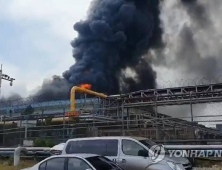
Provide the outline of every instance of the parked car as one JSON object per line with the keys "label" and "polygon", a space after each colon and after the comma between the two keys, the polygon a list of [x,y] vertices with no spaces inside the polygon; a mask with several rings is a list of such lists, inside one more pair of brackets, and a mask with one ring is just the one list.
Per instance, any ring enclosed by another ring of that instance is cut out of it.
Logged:
{"label": "parked car", "polygon": [[62,152],[63,155],[81,153],[85,153],[96,154],[104,156],[109,159],[115,162],[124,169],[129,170],[153,170],[151,169],[160,170],[191,170],[192,166],[187,158],[181,158],[171,157],[166,154],[162,161],[157,163],[153,163],[149,157],[151,154],[155,154],[149,149],[153,146],[157,144],[145,138],[137,137],[96,137],[94,138],[77,138],[68,140],[65,145]]}
{"label": "parked car", "polygon": [[72,154],[70,155],[58,155],[50,157],[33,166],[33,167],[22,169],[23,170],[124,170],[121,168],[113,162],[106,158],[105,157],[92,154]]}
{"label": "parked car", "polygon": [[63,149],[65,145],[65,143],[61,143],[57,145],[56,145],[50,149],[50,154],[53,155],[60,155],[61,154]]}

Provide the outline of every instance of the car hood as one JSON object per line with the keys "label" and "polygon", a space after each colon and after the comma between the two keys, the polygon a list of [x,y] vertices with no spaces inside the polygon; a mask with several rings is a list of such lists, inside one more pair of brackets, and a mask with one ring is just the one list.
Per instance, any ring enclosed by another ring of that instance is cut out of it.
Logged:
{"label": "car hood", "polygon": [[56,145],[49,150],[51,151],[53,150],[62,151],[65,145],[65,143],[61,143],[57,145]]}
{"label": "car hood", "polygon": [[187,158],[179,157],[171,157],[168,155],[166,155],[164,159],[166,161],[175,162],[173,163],[180,164],[189,164],[190,163],[188,159]]}

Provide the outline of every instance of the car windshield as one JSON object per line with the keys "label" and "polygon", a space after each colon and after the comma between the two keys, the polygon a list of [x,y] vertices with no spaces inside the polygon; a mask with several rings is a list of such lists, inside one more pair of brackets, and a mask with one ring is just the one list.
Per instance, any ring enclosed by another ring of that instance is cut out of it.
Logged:
{"label": "car windshield", "polygon": [[[158,144],[152,141],[146,140],[140,140],[139,142],[146,146],[146,147],[150,149],[152,146],[158,145]],[[167,149],[165,149],[165,154],[168,155],[169,155],[169,153]]]}
{"label": "car windshield", "polygon": [[152,146],[157,145],[155,142],[147,140],[140,140],[139,142],[146,146],[146,147],[151,148]]}
{"label": "car windshield", "polygon": [[96,157],[90,157],[85,159],[92,164],[96,169],[97,170],[123,170],[114,163],[108,159],[104,157],[98,156]]}
{"label": "car windshield", "polygon": [[118,140],[106,139],[108,140],[101,140],[97,139],[99,140],[89,140],[71,141],[69,142],[66,148],[66,153],[70,154],[77,153],[88,153],[105,156],[117,156],[118,146]]}

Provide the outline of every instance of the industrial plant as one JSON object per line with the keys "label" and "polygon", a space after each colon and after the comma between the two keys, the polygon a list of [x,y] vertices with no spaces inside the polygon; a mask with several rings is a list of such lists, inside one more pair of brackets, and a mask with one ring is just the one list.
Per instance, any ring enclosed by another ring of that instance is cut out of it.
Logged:
{"label": "industrial plant", "polygon": [[[33,141],[38,138],[44,138],[53,139],[56,143],[65,142],[68,138],[99,136],[140,136],[148,138],[160,143],[192,143],[207,144],[207,142],[219,141],[222,140],[222,132],[214,128],[207,127],[196,122],[192,112],[192,108],[195,104],[206,103],[221,102],[222,98],[222,84],[213,84],[209,85],[205,85],[181,87],[162,89],[149,89],[125,94],[113,95],[108,96],[104,94],[92,91],[89,85],[84,85],[73,87],[70,93],[70,100],[63,100],[43,102],[39,101],[39,97],[34,97],[2,102],[0,104],[1,124],[0,141],[2,146],[13,146],[19,143],[22,145],[25,141]],[[182,118],[177,118],[171,117],[159,112],[157,107],[164,106],[171,106],[174,105],[189,105],[191,109],[191,113],[190,120],[185,120]],[[76,94],[79,98],[75,99]]]}
{"label": "industrial plant", "polygon": [[221,30],[222,24],[220,14],[222,7],[222,0],[108,0],[58,1],[49,2],[39,0],[23,2],[18,1],[4,2],[0,7],[0,24],[3,25],[0,34],[0,61],[5,65],[0,65],[0,170],[8,170],[12,168],[24,170],[32,170],[103,169],[108,170],[115,169],[136,170],[146,169],[165,170],[190,170],[197,167],[221,167],[222,147],[222,116],[220,112],[222,99],[222,59],[221,55],[222,37]]}

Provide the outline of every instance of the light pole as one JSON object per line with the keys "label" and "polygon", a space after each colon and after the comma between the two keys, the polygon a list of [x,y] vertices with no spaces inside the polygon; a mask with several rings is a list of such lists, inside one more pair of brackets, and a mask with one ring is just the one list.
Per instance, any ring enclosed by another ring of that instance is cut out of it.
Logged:
{"label": "light pole", "polygon": [[[1,64],[0,75],[0,96],[1,94],[2,80],[5,80],[10,82],[10,86],[14,85],[13,84],[13,81],[16,79],[9,77],[11,76],[9,76],[5,74],[3,74],[2,66]],[[3,128],[3,146],[5,142],[4,132],[5,134],[4,128],[5,130],[5,118],[3,115],[3,120],[4,118],[3,123],[4,121]],[[2,120],[2,115],[1,118]]]}
{"label": "light pole", "polygon": [[2,66],[1,64],[0,75],[0,95],[1,93],[2,80],[5,80],[10,82],[10,86],[14,85],[13,84],[13,82],[15,79],[10,77],[9,75],[5,74],[3,74]]}

